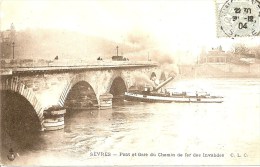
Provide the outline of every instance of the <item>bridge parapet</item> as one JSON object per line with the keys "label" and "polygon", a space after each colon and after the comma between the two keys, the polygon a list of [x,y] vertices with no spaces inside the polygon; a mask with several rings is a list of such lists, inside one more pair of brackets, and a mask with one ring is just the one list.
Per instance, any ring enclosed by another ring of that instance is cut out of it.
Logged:
{"label": "bridge parapet", "polygon": [[61,72],[77,71],[100,70],[104,70],[115,69],[124,68],[122,69],[131,68],[143,68],[158,67],[159,65],[158,63],[149,61],[97,61],[75,60],[56,60],[52,61],[40,59],[38,60],[28,59],[18,60],[20,59],[15,60],[5,59],[6,60],[1,60],[0,76],[3,75],[18,75],[22,73],[47,73],[52,72],[50,73]]}
{"label": "bridge parapet", "polygon": [[34,59],[14,59],[16,60],[10,59],[4,59],[2,60],[1,61],[1,68],[30,68],[49,67],[77,67],[81,66],[88,67],[102,66],[106,67],[117,66],[158,66],[158,63],[150,61],[122,61],[102,60],[90,61],[84,60],[66,59],[58,60],[54,60]]}

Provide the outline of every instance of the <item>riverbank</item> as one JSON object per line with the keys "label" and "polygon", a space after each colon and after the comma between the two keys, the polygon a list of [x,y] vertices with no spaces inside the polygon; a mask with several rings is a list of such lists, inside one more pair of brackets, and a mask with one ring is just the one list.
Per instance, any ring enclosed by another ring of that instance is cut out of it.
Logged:
{"label": "riverbank", "polygon": [[208,64],[188,65],[179,65],[179,69],[180,77],[183,78],[260,78],[260,64],[257,63],[253,64],[243,64],[223,63],[208,63]]}

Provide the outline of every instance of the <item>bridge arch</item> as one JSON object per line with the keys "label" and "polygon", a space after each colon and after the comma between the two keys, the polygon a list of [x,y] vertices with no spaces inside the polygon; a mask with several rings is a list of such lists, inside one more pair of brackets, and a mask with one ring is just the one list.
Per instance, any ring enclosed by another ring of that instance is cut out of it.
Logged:
{"label": "bridge arch", "polygon": [[74,77],[73,78],[70,82],[68,82],[61,95],[58,103],[60,107],[72,108],[76,109],[77,108],[81,109],[99,105],[98,104],[98,101],[96,91],[92,86],[91,81],[84,77],[78,75]]}
{"label": "bridge arch", "polygon": [[74,109],[89,109],[93,107],[97,107],[98,105],[98,101],[95,93],[92,87],[88,82],[84,81],[80,81],[73,85],[73,86],[68,93],[67,97],[66,98],[64,106],[67,108]]}
{"label": "bridge arch", "polygon": [[152,72],[150,76],[150,80],[155,80],[157,76],[155,72]]}
{"label": "bridge arch", "polygon": [[40,123],[38,115],[37,115],[33,106],[26,98],[17,92],[16,92],[9,90],[2,90],[0,91],[1,95],[1,98],[3,98],[3,100],[1,100],[1,127],[12,139],[16,139],[23,134],[34,132],[38,131],[42,129],[42,125]]}
{"label": "bridge arch", "polygon": [[166,76],[165,72],[162,71],[161,74],[160,79],[159,79],[161,82],[166,80],[167,79]]}
{"label": "bridge arch", "polygon": [[[32,90],[27,87],[16,78],[11,78],[13,79],[7,79],[6,81],[1,83],[0,92],[2,100],[1,101],[1,112],[5,118],[5,112],[10,112],[8,113],[16,117],[14,118],[20,118],[24,121],[28,121],[32,120],[35,122],[22,122],[25,124],[30,124],[29,127],[33,124],[33,128],[34,127],[38,130],[44,129],[43,128],[43,109],[40,103]],[[15,114],[12,112],[16,112]],[[28,118],[28,120],[25,119]],[[23,117],[25,116],[26,118]]]}
{"label": "bridge arch", "polygon": [[110,81],[108,88],[108,91],[106,91],[110,93],[114,96],[113,97],[114,102],[116,99],[123,99],[122,97],[127,90],[128,90],[127,85],[125,81],[122,76],[116,75],[118,76],[113,76]]}

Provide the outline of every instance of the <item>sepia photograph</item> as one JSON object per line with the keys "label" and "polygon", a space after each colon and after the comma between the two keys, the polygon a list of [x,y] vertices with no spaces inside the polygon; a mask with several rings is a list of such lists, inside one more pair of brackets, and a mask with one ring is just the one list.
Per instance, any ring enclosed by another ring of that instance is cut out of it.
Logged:
{"label": "sepia photograph", "polygon": [[254,0],[133,0],[0,0],[0,166],[135,166],[139,165],[154,166],[260,166],[260,0]]}

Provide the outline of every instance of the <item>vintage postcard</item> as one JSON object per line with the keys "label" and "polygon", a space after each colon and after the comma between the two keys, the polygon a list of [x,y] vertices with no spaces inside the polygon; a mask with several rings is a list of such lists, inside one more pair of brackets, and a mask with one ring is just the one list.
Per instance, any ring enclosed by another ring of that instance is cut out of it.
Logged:
{"label": "vintage postcard", "polygon": [[174,0],[170,1],[148,0],[135,1],[125,0],[75,0],[41,0],[37,1],[27,0],[0,0],[0,136],[0,166],[110,166],[163,165],[181,166],[185,165],[200,166],[218,165],[222,166],[260,165],[260,0]]}

